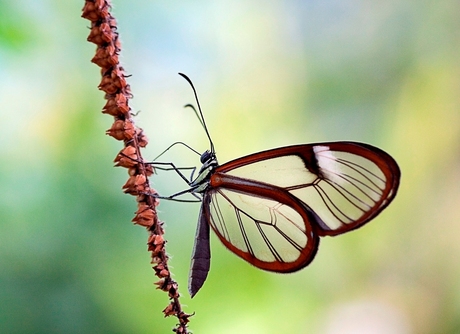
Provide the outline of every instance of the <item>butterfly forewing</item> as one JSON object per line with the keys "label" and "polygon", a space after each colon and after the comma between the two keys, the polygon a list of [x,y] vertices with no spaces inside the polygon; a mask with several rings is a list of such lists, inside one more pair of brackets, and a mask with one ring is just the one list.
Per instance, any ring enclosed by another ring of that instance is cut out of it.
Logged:
{"label": "butterfly forewing", "polygon": [[291,146],[258,153],[232,161],[219,167],[217,171],[236,176],[240,178],[254,180],[280,187],[294,196],[303,204],[305,210],[312,213],[316,231],[320,235],[337,235],[359,227],[377,215],[392,199],[396,193],[399,182],[399,169],[396,163],[389,155],[377,148],[366,144],[347,142],[338,142]]}

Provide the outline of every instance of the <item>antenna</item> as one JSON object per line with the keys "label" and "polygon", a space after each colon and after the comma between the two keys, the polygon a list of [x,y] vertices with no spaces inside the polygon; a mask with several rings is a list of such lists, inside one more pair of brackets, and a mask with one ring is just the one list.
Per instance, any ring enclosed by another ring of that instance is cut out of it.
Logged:
{"label": "antenna", "polygon": [[190,85],[194,93],[194,94],[197,104],[199,112],[199,117],[198,114],[193,106],[189,105],[187,105],[184,107],[191,106],[195,113],[199,119],[205,131],[207,136],[210,143],[210,145],[211,153],[215,153],[214,148],[213,142],[212,141],[207,127],[205,121],[201,108],[195,88],[192,82],[186,75],[182,73],[177,73],[180,75],[187,80],[187,81]]}
{"label": "antenna", "polygon": [[205,126],[201,118],[196,110],[196,108],[191,104],[187,104],[183,106],[185,107],[183,108],[187,108],[187,107],[191,108],[194,112],[199,121],[203,128],[205,128]]}

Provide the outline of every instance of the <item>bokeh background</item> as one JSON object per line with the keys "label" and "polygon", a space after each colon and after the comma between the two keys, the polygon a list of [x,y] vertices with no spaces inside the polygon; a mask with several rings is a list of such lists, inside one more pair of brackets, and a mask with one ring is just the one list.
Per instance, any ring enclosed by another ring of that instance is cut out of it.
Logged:
{"label": "bokeh background", "polygon": [[[395,157],[403,171],[400,191],[394,202],[374,221],[358,231],[334,238],[323,238],[317,257],[309,267],[295,274],[283,275],[259,271],[227,251],[216,239],[212,240],[212,270],[204,287],[193,300],[186,291],[189,262],[199,205],[161,202],[160,218],[166,222],[167,248],[187,313],[196,312],[189,327],[196,333],[396,333],[460,333],[460,3],[454,0],[428,1],[401,0],[289,1],[234,0],[168,1],[114,1],[113,13],[118,20],[122,47],[121,60],[135,97],[130,104],[138,112],[137,123],[151,139],[144,156],[152,158],[174,141],[184,141],[202,153],[209,144],[194,114],[182,105],[195,102],[190,87],[176,72],[185,72],[195,83],[220,162],[265,149],[291,144],[338,140],[364,141],[380,147]],[[0,0],[0,169],[0,333],[169,333],[177,320],[163,317],[161,311],[169,303],[165,294],[157,290],[146,247],[146,231],[130,222],[136,209],[135,201],[120,190],[127,178],[125,170],[112,168],[112,161],[122,144],[103,134],[113,120],[99,112],[105,102],[97,86],[100,79],[98,67],[90,63],[96,47],[86,41],[89,23],[80,17],[84,1],[34,0],[14,1]],[[160,173],[151,180],[160,193],[168,194],[184,187],[172,174]],[[199,160],[195,154],[177,146],[162,158],[183,166],[197,165]]]}

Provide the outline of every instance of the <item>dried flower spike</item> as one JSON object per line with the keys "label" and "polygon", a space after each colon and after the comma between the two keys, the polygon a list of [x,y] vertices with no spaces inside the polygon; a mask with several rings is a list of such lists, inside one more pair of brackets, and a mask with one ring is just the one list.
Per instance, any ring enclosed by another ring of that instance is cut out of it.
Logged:
{"label": "dried flower spike", "polygon": [[91,21],[91,26],[88,41],[97,45],[95,56],[90,60],[100,67],[102,76],[99,89],[105,92],[107,102],[101,111],[114,117],[114,123],[106,133],[117,140],[124,142],[124,147],[116,157],[114,161],[116,166],[127,168],[129,177],[123,188],[124,192],[136,196],[138,207],[133,222],[146,228],[149,234],[147,243],[155,273],[160,279],[156,284],[160,290],[167,292],[171,303],[162,311],[167,316],[176,316],[179,322],[173,331],[177,333],[188,333],[187,326],[190,315],[183,312],[179,301],[178,284],[171,278],[165,246],[163,223],[158,219],[156,209],[158,199],[150,195],[157,193],[150,187],[148,177],[153,174],[152,167],[143,160],[140,148],[148,145],[148,140],[142,130],[135,125],[129,105],[129,100],[132,96],[130,88],[126,81],[124,70],[119,63],[119,54],[121,50],[121,46],[118,36],[116,20],[110,13],[111,6],[109,0],[87,0],[84,5],[82,17]]}

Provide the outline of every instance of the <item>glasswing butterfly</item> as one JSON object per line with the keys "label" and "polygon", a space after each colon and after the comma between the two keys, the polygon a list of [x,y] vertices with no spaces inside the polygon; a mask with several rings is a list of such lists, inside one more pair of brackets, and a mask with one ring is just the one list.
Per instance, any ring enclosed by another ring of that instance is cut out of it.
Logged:
{"label": "glasswing butterfly", "polygon": [[[208,131],[193,83],[186,75],[178,73],[186,79],[193,89],[199,113],[191,106],[202,124],[210,143],[210,149],[201,154],[201,167],[195,179],[192,172],[190,180],[179,170],[188,168],[177,168],[171,163],[151,162],[157,169],[174,170],[190,185],[188,189],[167,197],[157,196],[159,198],[185,202],[198,201],[202,203],[199,215],[189,277],[189,293],[193,297],[205,283],[210,267],[210,228],[214,231],[222,243],[232,252],[256,267],[264,270],[281,273],[288,273],[300,270],[312,261],[318,249],[319,237],[338,235],[359,228],[377,216],[396,196],[400,179],[400,168],[390,155],[378,148],[367,144],[355,142],[328,142],[296,145],[272,149],[245,156],[219,166],[213,144]],[[197,200],[182,200],[179,196],[191,193]],[[158,167],[169,164],[170,168]]]}

